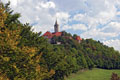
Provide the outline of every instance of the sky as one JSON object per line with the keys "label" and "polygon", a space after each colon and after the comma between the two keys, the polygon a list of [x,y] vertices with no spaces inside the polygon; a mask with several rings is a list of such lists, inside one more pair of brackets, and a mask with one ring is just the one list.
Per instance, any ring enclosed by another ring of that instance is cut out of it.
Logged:
{"label": "sky", "polygon": [[42,31],[42,33],[46,33],[44,32],[49,31],[53,32],[54,24],[56,19],[57,19],[60,26],[60,30],[62,31],[64,30],[72,34],[76,34],[82,36],[80,37],[85,39],[89,38],[93,38],[95,40],[100,41],[106,45],[113,47],[117,50],[120,51],[120,0],[1,0],[5,3],[9,1],[11,1],[11,7],[14,11],[15,12],[20,13],[21,15],[20,21],[23,23],[31,23],[29,24],[33,26],[35,32],[39,32]]}

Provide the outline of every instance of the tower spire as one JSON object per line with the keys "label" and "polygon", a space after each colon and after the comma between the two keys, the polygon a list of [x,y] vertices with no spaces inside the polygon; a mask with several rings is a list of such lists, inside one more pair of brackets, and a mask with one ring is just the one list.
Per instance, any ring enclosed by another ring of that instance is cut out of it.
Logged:
{"label": "tower spire", "polygon": [[57,22],[57,18],[55,24],[59,24]]}
{"label": "tower spire", "polygon": [[54,33],[59,32],[59,25],[57,21],[57,18],[54,26],[54,30],[56,32]]}

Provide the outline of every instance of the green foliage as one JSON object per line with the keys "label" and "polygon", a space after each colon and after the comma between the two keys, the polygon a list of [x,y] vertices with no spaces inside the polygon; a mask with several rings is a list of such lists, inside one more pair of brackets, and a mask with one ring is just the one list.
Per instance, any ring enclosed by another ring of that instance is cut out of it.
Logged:
{"label": "green foliage", "polygon": [[120,68],[119,64],[120,66],[120,61],[119,63],[120,59],[120,54],[117,50],[116,52],[112,47],[109,48],[108,46],[104,45],[98,41],[95,41],[91,39],[87,39],[87,40],[82,41],[81,46],[85,49],[81,51],[84,51],[85,55],[88,55],[92,61],[98,68],[111,69],[119,69]]}

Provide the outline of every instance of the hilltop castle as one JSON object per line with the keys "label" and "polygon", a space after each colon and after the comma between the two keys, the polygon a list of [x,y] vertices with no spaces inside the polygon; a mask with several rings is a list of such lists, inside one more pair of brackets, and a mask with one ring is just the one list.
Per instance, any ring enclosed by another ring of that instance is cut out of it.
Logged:
{"label": "hilltop castle", "polygon": [[[51,44],[52,41],[51,40],[55,35],[57,37],[62,36],[62,32],[59,31],[59,25],[57,21],[57,19],[54,26],[54,32],[52,33],[49,31],[48,31],[42,35],[44,36],[44,37],[48,39]],[[77,36],[76,39],[79,43],[81,42],[82,38],[79,37],[81,36]],[[72,37],[64,37],[67,38],[72,39]],[[57,44],[61,44],[59,41]]]}

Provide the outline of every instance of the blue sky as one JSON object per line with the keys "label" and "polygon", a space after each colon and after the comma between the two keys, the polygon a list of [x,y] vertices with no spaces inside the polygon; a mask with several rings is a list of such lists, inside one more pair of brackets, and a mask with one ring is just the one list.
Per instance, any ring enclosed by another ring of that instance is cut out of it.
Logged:
{"label": "blue sky", "polygon": [[[33,27],[35,32],[37,32],[42,31],[43,33],[47,31],[53,31],[53,30],[54,23],[57,17],[58,21],[58,22],[60,26],[60,31],[64,30],[73,34],[75,34],[74,33],[79,35],[83,38],[92,38],[95,40],[99,40],[105,44],[109,46],[111,46],[120,51],[120,0],[10,0],[11,1],[11,8],[16,12],[21,13],[21,16],[23,17],[20,18],[21,22],[26,23],[26,22],[30,23]],[[5,4],[9,0],[4,0]]]}

